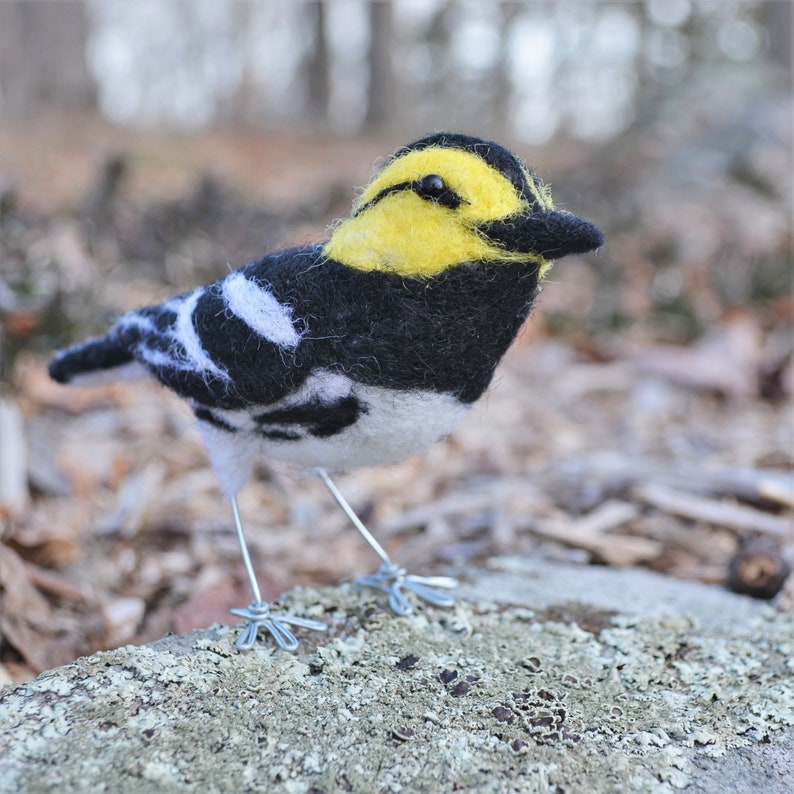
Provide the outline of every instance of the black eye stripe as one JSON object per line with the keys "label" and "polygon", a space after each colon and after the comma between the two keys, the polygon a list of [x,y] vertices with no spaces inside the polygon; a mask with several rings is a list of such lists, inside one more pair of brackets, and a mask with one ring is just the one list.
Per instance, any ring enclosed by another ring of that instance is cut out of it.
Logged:
{"label": "black eye stripe", "polygon": [[414,182],[402,182],[387,187],[381,190],[375,197],[365,204],[358,208],[352,217],[355,217],[368,210],[384,198],[393,193],[412,189]]}
{"label": "black eye stripe", "polygon": [[446,188],[438,195],[431,195],[427,190],[427,176],[422,179],[407,181],[391,185],[383,189],[372,199],[357,209],[351,217],[356,217],[371,208],[385,197],[393,193],[408,190],[412,191],[423,198],[453,209],[457,208],[464,200],[450,188]]}

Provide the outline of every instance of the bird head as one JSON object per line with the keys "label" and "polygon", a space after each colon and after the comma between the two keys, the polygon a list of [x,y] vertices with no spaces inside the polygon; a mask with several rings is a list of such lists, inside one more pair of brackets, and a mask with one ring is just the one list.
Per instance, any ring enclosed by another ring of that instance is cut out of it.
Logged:
{"label": "bird head", "polygon": [[542,279],[555,259],[592,250],[603,244],[603,235],[595,225],[571,213],[555,209],[549,189],[514,155],[497,143],[459,134],[437,133],[405,146],[392,155],[354,203],[351,215],[337,227],[324,248],[325,255],[353,268],[369,271],[385,271],[412,277],[430,277],[464,262],[525,262],[536,265]]}

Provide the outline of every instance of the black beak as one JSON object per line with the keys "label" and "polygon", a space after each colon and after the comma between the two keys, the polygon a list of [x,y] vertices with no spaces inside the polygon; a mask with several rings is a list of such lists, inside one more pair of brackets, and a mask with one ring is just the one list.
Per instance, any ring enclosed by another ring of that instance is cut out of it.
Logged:
{"label": "black beak", "polygon": [[539,255],[545,259],[554,260],[568,255],[580,254],[597,248],[604,244],[604,235],[595,225],[571,213],[555,210],[544,212],[535,212],[513,216],[507,219],[484,224],[478,228],[487,238],[509,251]]}

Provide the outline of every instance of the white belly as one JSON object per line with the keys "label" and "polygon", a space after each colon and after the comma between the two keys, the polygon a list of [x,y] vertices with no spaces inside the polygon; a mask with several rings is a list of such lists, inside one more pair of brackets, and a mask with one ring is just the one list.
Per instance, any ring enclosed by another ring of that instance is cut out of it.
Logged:
{"label": "white belly", "polygon": [[230,494],[236,493],[248,479],[254,462],[258,457],[272,458],[310,468],[317,467],[336,470],[386,464],[423,451],[450,432],[470,408],[449,394],[419,390],[408,392],[358,384],[339,374],[319,373],[307,381],[300,390],[272,408],[294,405],[315,396],[330,400],[353,393],[365,408],[354,423],[334,435],[324,438],[307,434],[299,439],[283,440],[262,437],[251,417],[244,411],[213,411],[216,415],[240,431],[230,433],[204,422],[199,423],[206,446],[226,492]]}
{"label": "white belly", "polygon": [[470,408],[451,396],[430,391],[400,392],[377,387],[356,386],[356,395],[367,407],[367,412],[361,415],[355,424],[328,438],[309,437],[295,441],[261,440],[261,450],[264,455],[303,465],[335,469],[346,469],[390,463],[423,451],[450,432]]}

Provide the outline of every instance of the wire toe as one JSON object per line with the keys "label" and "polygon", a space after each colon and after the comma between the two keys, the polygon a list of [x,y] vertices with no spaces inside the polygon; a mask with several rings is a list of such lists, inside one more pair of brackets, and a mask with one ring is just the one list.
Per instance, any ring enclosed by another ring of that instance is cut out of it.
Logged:
{"label": "wire toe", "polygon": [[236,608],[231,610],[232,614],[248,621],[236,643],[236,647],[241,650],[251,650],[256,643],[260,626],[270,634],[281,649],[288,651],[295,651],[300,643],[286,624],[317,631],[324,631],[328,628],[323,622],[291,615],[271,615],[269,603],[253,601],[247,608]]}
{"label": "wire toe", "polygon": [[450,595],[441,592],[436,588],[451,589],[458,586],[458,581],[452,577],[438,576],[425,577],[407,574],[406,570],[394,564],[384,562],[376,573],[359,577],[355,582],[360,586],[377,589],[388,594],[389,605],[393,612],[401,617],[413,612],[413,606],[403,591],[411,591],[421,599],[435,606],[446,608],[453,606],[456,600]]}

